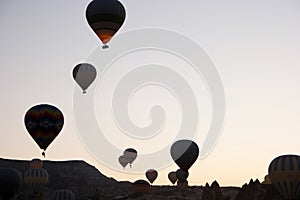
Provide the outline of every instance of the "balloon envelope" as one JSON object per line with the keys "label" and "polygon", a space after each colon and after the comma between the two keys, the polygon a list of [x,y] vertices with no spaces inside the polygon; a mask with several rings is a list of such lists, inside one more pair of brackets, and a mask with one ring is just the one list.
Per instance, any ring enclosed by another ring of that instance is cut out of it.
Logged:
{"label": "balloon envelope", "polygon": [[150,183],[153,183],[156,179],[158,175],[158,172],[157,171],[153,169],[148,169],[150,170],[147,170],[145,174]]}
{"label": "balloon envelope", "polygon": [[73,70],[73,77],[74,79],[81,88],[83,91],[83,93],[86,93],[86,89],[92,84],[96,77],[97,73],[96,69],[93,65],[86,63],[83,63],[76,65]]}
{"label": "balloon envelope", "polygon": [[126,13],[124,6],[117,0],[92,0],[94,1],[90,2],[86,10],[86,18],[88,23],[92,29],[96,34],[102,42],[104,44],[108,43],[120,28],[124,22],[125,21]]}
{"label": "balloon envelope", "polygon": [[188,171],[188,170],[193,164],[197,159],[199,154],[199,150],[198,145],[194,142],[190,140],[178,140],[180,141],[176,141],[171,147],[171,155],[176,164],[184,171]]}
{"label": "balloon envelope", "polygon": [[42,160],[41,160],[37,158],[33,159],[30,161],[30,167],[33,168],[42,168],[43,164]]}
{"label": "balloon envelope", "polygon": [[186,190],[188,186],[188,181],[187,180],[183,181],[178,180],[177,183],[177,187],[181,190]]}
{"label": "balloon envelope", "polygon": [[296,155],[283,155],[276,158],[270,163],[269,168],[269,176],[273,185],[281,195],[287,199],[297,199],[300,195],[300,157]]}
{"label": "balloon envelope", "polygon": [[150,192],[151,188],[150,184],[147,181],[143,180],[139,180],[135,181],[132,185],[132,189],[133,193],[146,193]]}
{"label": "balloon envelope", "polygon": [[176,176],[178,179],[178,181],[184,182],[188,177],[189,176],[189,172],[187,171],[183,171],[182,169],[178,169],[176,172]]}
{"label": "balloon envelope", "polygon": [[20,172],[15,169],[11,168],[1,168],[0,171],[0,199],[4,200],[8,200],[12,198],[18,190],[19,190],[22,183],[22,177],[20,173]]}
{"label": "balloon envelope", "polygon": [[76,199],[74,193],[72,191],[68,190],[59,190],[55,191],[55,192],[52,199],[55,200],[74,200]]}
{"label": "balloon envelope", "polygon": [[168,175],[169,180],[173,183],[171,184],[175,184],[178,179],[176,173],[177,172],[170,172]]}
{"label": "balloon envelope", "polygon": [[123,156],[120,156],[118,160],[119,160],[119,162],[122,166],[124,169],[128,163],[129,163],[127,159]]}
{"label": "balloon envelope", "polygon": [[24,177],[24,182],[29,188],[32,192],[42,192],[45,186],[48,182],[49,176],[46,170],[42,168],[30,168],[25,172]]}
{"label": "balloon envelope", "polygon": [[128,163],[132,164],[134,160],[135,160],[137,156],[137,152],[136,150],[132,148],[130,148],[126,149],[123,153],[123,156],[127,159]]}
{"label": "balloon envelope", "polygon": [[27,130],[31,136],[35,141],[41,149],[46,150],[53,140],[55,139],[62,129],[64,122],[64,118],[62,112],[57,108],[51,105],[45,104],[41,104],[32,107],[26,112],[24,120],[25,126]]}

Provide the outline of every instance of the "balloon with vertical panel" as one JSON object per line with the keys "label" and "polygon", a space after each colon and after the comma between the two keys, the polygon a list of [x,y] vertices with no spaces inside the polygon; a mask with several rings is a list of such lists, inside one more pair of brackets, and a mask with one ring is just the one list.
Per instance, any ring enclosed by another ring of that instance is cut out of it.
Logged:
{"label": "balloon with vertical panel", "polygon": [[276,158],[270,163],[268,171],[269,171],[269,177],[273,185],[280,194],[286,199],[296,199],[300,197],[300,156],[294,155],[283,155]]}
{"label": "balloon with vertical panel", "polygon": [[76,199],[74,193],[72,191],[68,190],[56,190],[54,194],[52,200],[74,200]]}
{"label": "balloon with vertical panel", "polygon": [[41,168],[30,168],[25,172],[24,177],[24,182],[32,192],[37,193],[43,192],[45,186],[48,182],[49,178],[48,172],[45,169]]}
{"label": "balloon with vertical panel", "polygon": [[43,164],[42,160],[41,160],[37,158],[33,159],[30,161],[30,167],[33,168],[42,168]]}

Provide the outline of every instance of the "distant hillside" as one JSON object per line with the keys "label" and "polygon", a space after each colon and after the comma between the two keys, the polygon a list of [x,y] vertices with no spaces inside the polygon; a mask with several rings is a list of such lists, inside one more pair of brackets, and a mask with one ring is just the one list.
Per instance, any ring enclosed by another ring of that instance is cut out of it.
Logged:
{"label": "distant hillside", "polygon": [[[43,168],[48,172],[49,176],[49,181],[46,188],[47,193],[51,193],[55,190],[62,189],[67,189],[73,191],[78,198],[86,199],[86,197],[91,196],[97,193],[100,194],[104,194],[113,189],[117,187],[117,185],[121,185],[124,187],[118,187],[118,192],[122,193],[122,192],[130,190],[131,184],[130,182],[121,184],[115,180],[115,179],[106,177],[101,173],[94,167],[83,161],[43,161]],[[29,169],[29,161],[19,160],[1,159],[0,157],[0,168],[12,167],[20,171],[23,175],[25,171]],[[27,189],[24,183],[21,191],[25,193]]]}
{"label": "distant hillside", "polygon": [[[83,161],[43,161],[44,165],[43,168],[46,169],[49,174],[49,182],[45,190],[45,200],[50,200],[54,191],[60,189],[67,189],[73,191],[77,200],[108,200],[112,199],[119,200],[123,199],[130,200],[151,200],[163,200],[167,199],[172,200],[180,199],[193,200],[283,200],[274,189],[271,185],[262,185],[257,179],[256,181],[250,180],[249,184],[245,184],[241,187],[220,187],[218,183],[215,180],[210,187],[207,183],[205,187],[201,186],[192,186],[183,191],[175,186],[153,186],[150,193],[144,194],[140,194],[132,193],[132,183],[128,182],[119,182],[112,178],[107,177],[101,173],[94,167]],[[0,157],[0,168],[12,167],[18,170],[23,174],[29,167],[29,161],[2,159]],[[18,199],[24,200],[27,189],[24,183],[18,196]]]}

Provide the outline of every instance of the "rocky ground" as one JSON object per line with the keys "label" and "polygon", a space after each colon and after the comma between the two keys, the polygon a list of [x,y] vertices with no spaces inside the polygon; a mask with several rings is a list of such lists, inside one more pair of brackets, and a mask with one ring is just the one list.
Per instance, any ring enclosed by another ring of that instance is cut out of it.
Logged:
{"label": "rocky ground", "polygon": [[[51,195],[55,190],[62,189],[67,189],[73,191],[77,200],[107,200],[112,199],[119,200],[123,199],[130,200],[186,200],[190,199],[195,200],[283,200],[271,185],[262,185],[258,180],[254,181],[252,180],[247,184],[245,184],[241,187],[220,187],[216,180],[211,185],[207,184],[204,186],[194,186],[181,190],[175,186],[152,186],[150,193],[132,193],[132,183],[128,182],[119,182],[114,179],[106,177],[102,174],[94,167],[83,161],[63,161],[59,162],[55,161],[44,161],[44,168],[49,172],[49,182],[45,189],[45,199],[51,199]],[[8,167],[12,167],[18,170],[23,174],[29,167],[29,161],[20,161],[16,160],[0,159],[0,168]],[[28,189],[24,183],[18,195],[18,199],[26,199],[25,197]]]}

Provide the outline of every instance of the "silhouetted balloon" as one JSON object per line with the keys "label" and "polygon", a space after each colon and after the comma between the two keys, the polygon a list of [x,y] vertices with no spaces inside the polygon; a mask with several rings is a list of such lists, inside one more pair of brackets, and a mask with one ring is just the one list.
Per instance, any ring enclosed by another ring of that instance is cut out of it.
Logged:
{"label": "silhouetted balloon", "polygon": [[177,187],[181,190],[186,190],[188,186],[188,181],[187,180],[183,181],[178,180],[177,183]]}
{"label": "silhouetted balloon", "polygon": [[32,192],[38,193],[43,191],[45,186],[48,182],[49,176],[46,170],[42,168],[30,168],[25,172],[24,177],[24,182],[29,188]]}
{"label": "silhouetted balloon", "polygon": [[74,79],[81,88],[83,91],[83,93],[86,93],[86,89],[90,86],[95,79],[97,74],[96,68],[92,65],[87,63],[83,63],[76,65],[73,70],[73,77]]}
{"label": "silhouetted balloon", "polygon": [[147,181],[143,180],[139,180],[135,181],[132,185],[132,189],[133,193],[146,193],[150,192],[151,188],[150,184]]}
{"label": "silhouetted balloon", "polygon": [[[41,104],[32,107],[26,112],[24,120],[25,126],[27,130],[31,136],[39,146],[39,147],[45,151],[46,151],[47,148],[60,132],[63,126],[64,122],[64,118],[62,112],[57,108],[51,105],[45,104]],[[44,156],[44,151],[43,154]]]}
{"label": "silhouetted balloon", "polygon": [[189,174],[189,172],[187,171],[183,171],[182,169],[178,169],[176,172],[176,177],[177,177],[179,181],[183,182],[188,178]]}
{"label": "silhouetted balloon", "polygon": [[118,1],[116,0],[92,0],[94,1],[90,2],[86,10],[86,18],[88,23],[93,30],[102,42],[104,44],[103,48],[107,48],[108,46],[106,45],[120,28],[124,22],[125,21],[126,13],[124,6]]}
{"label": "silhouetted balloon", "polygon": [[8,200],[12,198],[18,191],[20,188],[22,181],[22,177],[20,173],[20,172],[13,168],[1,168],[0,171],[0,199],[4,200]]}
{"label": "silhouetted balloon", "polygon": [[180,141],[176,141],[171,147],[171,155],[176,164],[184,171],[188,171],[188,170],[193,164],[197,159],[199,154],[199,149],[196,143],[190,140],[178,140]]}
{"label": "silhouetted balloon", "polygon": [[123,153],[123,155],[127,160],[130,165],[130,168],[133,162],[136,158],[137,156],[137,152],[136,150],[132,148],[130,148],[126,149]]}
{"label": "silhouetted balloon", "polygon": [[56,190],[54,194],[52,200],[74,200],[76,199],[74,193],[72,191],[68,190]]}
{"label": "silhouetted balloon", "polygon": [[178,179],[176,173],[177,172],[170,172],[168,175],[169,180],[173,183],[171,184],[175,184]]}
{"label": "silhouetted balloon", "polygon": [[120,156],[118,160],[119,160],[119,162],[122,166],[124,169],[128,163],[128,161],[124,156]]}
{"label": "silhouetted balloon", "polygon": [[42,168],[43,164],[42,160],[41,160],[37,158],[33,159],[30,161],[30,167],[33,168]]}
{"label": "silhouetted balloon", "polygon": [[145,174],[147,178],[151,184],[155,181],[158,175],[158,172],[157,171],[153,169],[148,169],[150,170],[147,170]]}
{"label": "silhouetted balloon", "polygon": [[270,163],[269,168],[269,176],[273,185],[282,196],[287,199],[295,199],[299,198],[300,194],[300,157],[296,155],[283,155],[276,158]]}

